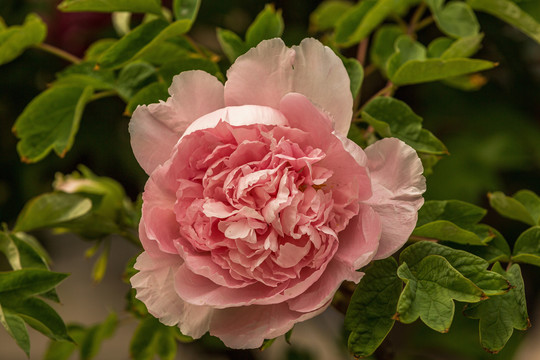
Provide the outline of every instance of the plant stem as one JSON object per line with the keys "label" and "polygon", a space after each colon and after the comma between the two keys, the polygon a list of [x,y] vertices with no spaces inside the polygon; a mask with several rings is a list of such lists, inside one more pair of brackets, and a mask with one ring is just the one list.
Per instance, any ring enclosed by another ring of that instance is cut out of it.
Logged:
{"label": "plant stem", "polygon": [[426,3],[422,2],[417,8],[412,17],[407,30],[407,34],[413,36],[418,29],[416,28],[419,21],[424,13],[426,9]]}
{"label": "plant stem", "polygon": [[357,59],[363,67],[364,66],[369,42],[369,37],[368,37],[363,40],[362,40],[358,46],[357,51]]}
{"label": "plant stem", "polygon": [[35,45],[35,47],[44,51],[50,53],[59,57],[74,64],[78,64],[82,62],[82,59],[79,58],[61,49],[49,44],[44,43],[40,43],[42,44]]}
{"label": "plant stem", "polygon": [[434,20],[433,16],[431,16],[424,19],[418,23],[417,24],[415,27],[415,32],[416,32],[426,27],[432,23],[434,22]]}
{"label": "plant stem", "polygon": [[118,93],[114,90],[107,90],[109,91],[104,91],[96,93],[91,97],[89,101],[94,101],[105,97],[116,96],[117,94]]}

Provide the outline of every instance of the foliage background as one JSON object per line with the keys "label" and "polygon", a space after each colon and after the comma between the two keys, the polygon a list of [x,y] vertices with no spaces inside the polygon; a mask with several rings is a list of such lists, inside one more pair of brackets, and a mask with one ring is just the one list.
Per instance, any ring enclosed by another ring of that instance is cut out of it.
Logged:
{"label": "foliage background", "polygon": [[[415,112],[424,118],[424,127],[432,132],[446,144],[451,154],[436,165],[434,173],[428,177],[427,199],[460,199],[489,209],[486,193],[498,190],[510,195],[523,187],[540,192],[540,45],[493,17],[479,13],[478,17],[485,36],[482,49],[477,57],[499,62],[501,66],[484,73],[489,82],[478,92],[462,92],[437,83],[401,87],[394,96],[408,103]],[[82,162],[97,174],[114,178],[124,185],[129,196],[134,200],[143,187],[146,177],[132,155],[127,131],[128,117],[121,115],[125,106],[118,98],[107,98],[88,104],[73,149],[62,159],[50,154],[44,161],[29,165],[21,163],[15,149],[16,139],[11,131],[14,121],[29,101],[45,88],[67,63],[39,50],[28,50],[17,60],[0,67],[0,218],[11,226],[26,200],[49,190],[56,172],[70,173]],[[478,346],[477,321],[463,320],[457,315],[450,334],[440,335],[421,324],[405,327],[398,323],[384,347],[400,353],[399,359],[512,359],[523,335],[515,336],[500,355],[488,355]],[[56,10],[57,1],[31,0],[0,0],[0,14],[8,25],[20,24],[28,12],[38,12],[50,26],[47,42],[78,55],[82,54],[86,46],[96,39],[115,35],[108,14],[76,13],[61,13]],[[197,21],[191,32],[192,37],[216,52],[220,52],[215,33],[215,27],[224,27],[242,34],[267,1],[259,0],[203,0]],[[296,44],[308,35],[309,15],[321,1],[306,0],[284,1],[274,1],[276,8],[282,9],[285,22],[284,40],[289,45]],[[533,327],[526,336],[539,336],[534,327],[540,317],[537,305],[540,300],[540,269],[531,266],[522,268]],[[137,249],[113,245],[118,266],[107,274],[110,282],[93,286],[87,272],[75,280],[89,289],[88,294],[102,292],[104,286],[122,286],[117,278],[121,266]],[[80,239],[56,238],[45,242],[54,260],[58,253],[81,264],[85,245]],[[506,220],[490,209],[485,222],[495,226],[511,244],[527,226]],[[366,97],[384,86],[385,82],[375,74],[367,79]],[[256,352],[223,353],[224,358],[249,359],[262,356]],[[429,28],[421,33],[420,42],[428,41],[438,35],[438,30]],[[312,350],[310,357],[301,351],[289,350],[291,358],[317,358]],[[13,342],[5,332],[0,332],[0,342]],[[339,322],[343,319],[334,314],[325,320]],[[70,284],[65,282],[59,289],[61,295]],[[5,268],[5,259],[0,258],[0,271]],[[83,266],[91,267],[88,260]],[[57,310],[63,314],[61,305]]]}

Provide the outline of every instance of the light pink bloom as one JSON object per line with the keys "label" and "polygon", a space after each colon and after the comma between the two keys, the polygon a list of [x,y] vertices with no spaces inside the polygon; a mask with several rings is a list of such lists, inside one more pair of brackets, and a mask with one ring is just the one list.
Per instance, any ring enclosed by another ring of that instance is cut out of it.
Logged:
{"label": "light pink bloom", "polygon": [[139,299],[145,303],[150,313],[168,325],[178,325],[183,334],[198,338],[208,331],[233,348],[256,348],[268,339],[284,334],[296,323],[317,315],[328,307],[335,292],[344,280],[359,282],[363,274],[357,270],[371,261],[389,256],[403,245],[415,226],[425,187],[421,162],[413,149],[396,138],[383,139],[363,150],[346,137],[351,122],[353,101],[349,88],[349,78],[341,61],[331,50],[312,38],[290,49],[278,38],[261,43],[236,60],[228,72],[225,86],[212,76],[202,71],[187,71],[175,77],[169,91],[171,97],[165,102],[137,107],[129,126],[133,151],[139,163],[150,176],[144,190],[140,237],[145,250],[138,258],[135,267],[140,272],[130,279]]}

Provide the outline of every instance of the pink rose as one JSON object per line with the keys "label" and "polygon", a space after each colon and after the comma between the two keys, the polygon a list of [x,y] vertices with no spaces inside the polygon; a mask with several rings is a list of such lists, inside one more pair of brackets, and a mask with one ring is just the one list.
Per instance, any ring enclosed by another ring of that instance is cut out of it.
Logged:
{"label": "pink rose", "polygon": [[421,162],[412,148],[395,138],[383,139],[363,150],[346,137],[351,122],[353,101],[349,88],[349,78],[341,61],[332,50],[313,39],[306,39],[298,46],[288,49],[279,38],[261,43],[236,60],[228,72],[225,86],[212,76],[202,71],[187,71],[175,77],[169,91],[171,97],[165,102],[137,107],[129,126],[133,151],[139,163],[150,176],[144,190],[140,237],[145,250],[138,258],[135,267],[139,272],[130,279],[139,299],[145,303],[150,313],[167,325],[178,325],[183,334],[198,338],[208,331],[233,348],[256,348],[265,340],[284,334],[296,323],[314,317],[328,307],[335,292],[344,280],[359,282],[363,274],[357,270],[371,261],[389,256],[404,244],[415,226],[425,187]]}

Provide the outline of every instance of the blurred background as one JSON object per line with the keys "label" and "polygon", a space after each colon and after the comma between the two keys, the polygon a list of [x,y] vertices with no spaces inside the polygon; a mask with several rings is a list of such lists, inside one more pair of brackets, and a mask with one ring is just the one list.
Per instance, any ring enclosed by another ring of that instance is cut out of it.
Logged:
{"label": "blurred background", "polygon": [[[427,178],[428,188],[426,199],[460,199],[489,209],[486,193],[499,190],[509,195],[524,187],[540,194],[540,45],[489,15],[478,14],[482,30],[485,34],[484,45],[477,57],[499,62],[498,67],[484,74],[489,82],[477,92],[463,92],[438,83],[401,87],[394,96],[409,104],[415,112],[424,118],[424,125],[447,145],[450,155],[442,159]],[[103,98],[86,106],[74,147],[61,159],[52,154],[40,162],[29,165],[21,163],[16,152],[16,139],[10,130],[23,108],[54,79],[54,75],[68,64],[47,53],[31,49],[13,62],[0,66],[0,221],[12,226],[26,200],[50,190],[56,172],[70,173],[83,163],[97,174],[120,181],[133,201],[142,190],[147,177],[132,156],[127,129],[129,118],[122,115],[125,105],[119,98]],[[379,359],[510,359],[529,360],[540,359],[540,280],[540,269],[529,266],[522,266],[532,327],[528,332],[517,331],[499,355],[491,355],[481,349],[478,338],[478,322],[457,314],[449,334],[441,335],[418,323],[405,326],[398,323],[377,355]],[[73,274],[58,288],[63,305],[56,307],[65,321],[89,324],[103,321],[110,309],[122,313],[127,286],[119,279],[127,262],[139,250],[120,239],[112,242],[112,261],[104,281],[98,285],[93,284],[89,274],[94,261],[84,259],[84,251],[91,245],[71,235],[53,236],[47,232],[36,234],[54,259],[53,270]],[[262,351],[225,351],[209,339],[180,347],[177,359],[349,359],[342,330],[343,315],[330,308],[324,315],[295,327],[290,347],[281,338],[269,349]],[[88,13],[61,13],[56,10],[57,0],[0,0],[0,15],[8,25],[20,24],[28,12],[36,12],[48,23],[49,31],[46,42],[80,56],[89,44],[100,38],[116,36],[108,14]],[[213,51],[221,53],[215,34],[216,27],[228,28],[241,35],[268,1],[203,0],[199,15],[191,34],[194,39]],[[308,36],[309,15],[321,1],[310,0],[274,1],[276,8],[282,9],[285,22],[284,40],[290,46]],[[126,318],[121,321],[120,329],[112,340],[106,341],[97,359],[128,359],[129,341],[137,323]],[[504,219],[490,209],[484,221],[498,229],[511,245],[527,226]],[[27,358],[6,332],[0,328],[0,359],[13,360]],[[32,346],[31,359],[42,358],[49,339],[31,330]],[[386,83],[374,73],[367,78],[366,98]],[[420,41],[428,41],[439,34],[434,26],[420,33]],[[223,61],[220,65],[224,73],[229,64]]]}

